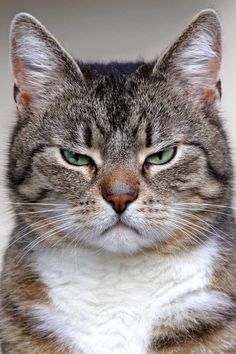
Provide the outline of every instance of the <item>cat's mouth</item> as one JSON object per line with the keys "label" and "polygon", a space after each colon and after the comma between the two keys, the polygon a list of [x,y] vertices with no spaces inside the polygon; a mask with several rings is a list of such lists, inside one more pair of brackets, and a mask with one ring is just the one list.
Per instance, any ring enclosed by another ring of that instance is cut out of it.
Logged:
{"label": "cat's mouth", "polygon": [[102,235],[106,235],[110,233],[114,236],[117,235],[117,237],[127,237],[135,234],[135,236],[140,235],[139,231],[135,228],[124,223],[120,221],[118,221],[118,222],[104,230],[102,233]]}

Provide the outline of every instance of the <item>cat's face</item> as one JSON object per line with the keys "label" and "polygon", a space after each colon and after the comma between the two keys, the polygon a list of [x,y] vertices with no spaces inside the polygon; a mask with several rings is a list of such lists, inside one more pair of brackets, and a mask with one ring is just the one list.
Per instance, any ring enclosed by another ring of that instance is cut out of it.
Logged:
{"label": "cat's face", "polygon": [[16,79],[16,98],[19,114],[19,121],[13,136],[10,159],[10,178],[16,202],[28,202],[17,209],[27,211],[27,216],[23,216],[41,238],[37,242],[49,242],[53,245],[69,244],[107,250],[116,253],[132,253],[149,249],[164,248],[168,252],[202,242],[208,237],[206,225],[215,219],[216,214],[209,213],[210,205],[222,202],[227,197],[222,184],[227,185],[230,163],[227,146],[216,108],[219,92],[217,85],[220,56],[220,26],[214,11],[202,12],[175,45],[154,65],[138,64],[128,71],[125,65],[102,66],[99,74],[96,66],[78,65],[35,20],[27,15],[18,16],[12,26],[12,48],[13,68]]}

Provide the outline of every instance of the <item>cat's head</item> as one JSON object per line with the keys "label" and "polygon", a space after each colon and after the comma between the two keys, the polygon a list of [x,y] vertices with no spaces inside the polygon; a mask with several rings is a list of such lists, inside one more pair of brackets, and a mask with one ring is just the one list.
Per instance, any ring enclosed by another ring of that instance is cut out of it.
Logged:
{"label": "cat's head", "polygon": [[119,64],[100,65],[77,63],[39,22],[26,13],[15,16],[11,30],[11,53],[12,67],[15,78],[14,94],[18,113],[18,121],[13,134],[10,152],[9,178],[17,212],[32,228],[26,234],[37,238],[36,243],[46,242],[56,246],[67,244],[74,246],[103,249],[116,253],[133,253],[149,249],[157,249],[167,252],[184,249],[205,241],[212,233],[212,226],[219,215],[213,212],[212,206],[229,202],[231,163],[228,149],[218,112],[220,93],[219,71],[221,60],[221,26],[217,14],[212,10],[205,10],[197,16],[179,38],[155,63]]}

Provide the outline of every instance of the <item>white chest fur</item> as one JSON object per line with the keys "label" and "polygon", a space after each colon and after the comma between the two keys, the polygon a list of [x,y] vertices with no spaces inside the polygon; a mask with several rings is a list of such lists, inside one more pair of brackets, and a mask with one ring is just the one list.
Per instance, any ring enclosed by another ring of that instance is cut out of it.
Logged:
{"label": "white chest fur", "polygon": [[206,291],[206,287],[211,277],[213,261],[217,254],[217,248],[212,243],[181,257],[160,257],[155,254],[150,254],[133,257],[120,257],[112,255],[97,254],[82,250],[75,254],[73,250],[67,249],[62,252],[57,250],[37,250],[35,265],[44,283],[48,286],[52,305],[34,307],[33,312],[36,316],[43,320],[42,328],[54,332],[60,341],[70,347],[72,353],[79,353],[79,349],[85,354],[146,354],[153,327],[165,322],[169,318],[180,317],[190,308],[216,306],[219,299],[210,296]]}

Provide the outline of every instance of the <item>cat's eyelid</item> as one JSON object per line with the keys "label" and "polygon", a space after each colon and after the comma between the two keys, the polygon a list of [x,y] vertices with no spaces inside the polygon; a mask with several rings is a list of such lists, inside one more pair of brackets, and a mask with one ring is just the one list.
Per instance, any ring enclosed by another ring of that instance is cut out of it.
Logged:
{"label": "cat's eyelid", "polygon": [[[100,152],[96,149],[88,149],[82,148],[76,149],[72,147],[71,148],[65,147],[64,148],[62,147],[56,146],[58,147],[51,147],[54,151],[56,158],[60,160],[61,163],[63,159],[61,155],[61,150],[66,149],[70,150],[76,153],[88,156],[92,160],[93,160],[96,165],[96,166],[100,167],[102,164],[103,163]],[[78,169],[78,166],[77,167]]]}
{"label": "cat's eyelid", "polygon": [[142,149],[140,153],[139,154],[139,160],[141,164],[143,164],[148,156],[155,154],[159,152],[167,149],[170,148],[178,147],[180,144],[180,142],[169,143],[167,142],[163,142],[163,143],[155,145],[153,144],[150,148],[146,148]]}

